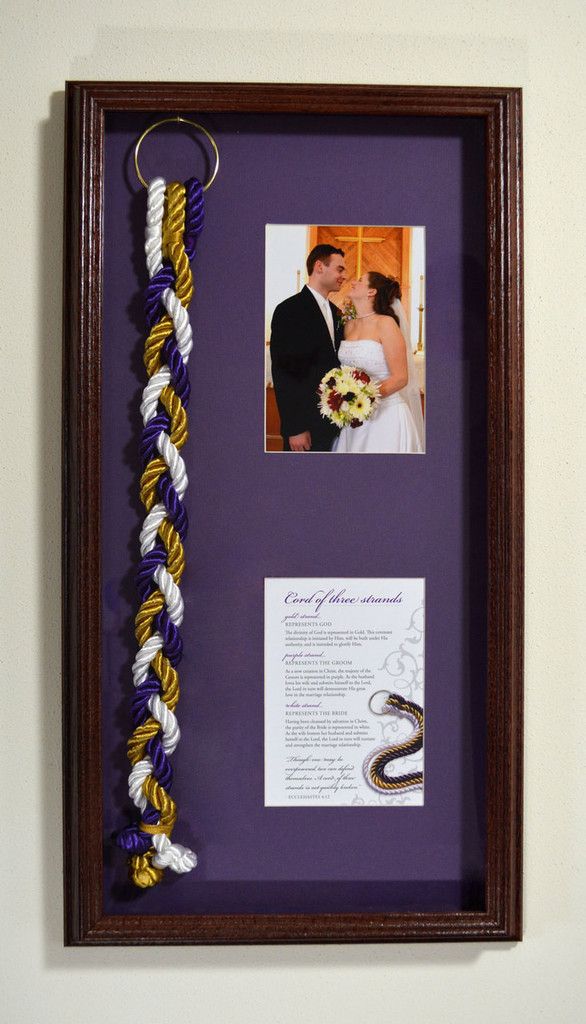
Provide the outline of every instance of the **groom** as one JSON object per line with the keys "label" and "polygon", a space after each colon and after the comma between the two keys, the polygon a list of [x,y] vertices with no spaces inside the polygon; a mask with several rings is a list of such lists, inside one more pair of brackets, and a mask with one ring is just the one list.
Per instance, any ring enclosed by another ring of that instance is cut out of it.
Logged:
{"label": "groom", "polygon": [[330,421],[323,418],[319,412],[317,390],[322,377],[339,363],[337,353],[343,334],[340,310],[328,300],[329,293],[340,289],[345,279],[344,252],[328,244],[314,246],[307,258],[308,284],[297,294],[286,299],[277,306],[273,314],[270,346],[273,382],[280,417],[284,451],[329,451],[338,431]]}

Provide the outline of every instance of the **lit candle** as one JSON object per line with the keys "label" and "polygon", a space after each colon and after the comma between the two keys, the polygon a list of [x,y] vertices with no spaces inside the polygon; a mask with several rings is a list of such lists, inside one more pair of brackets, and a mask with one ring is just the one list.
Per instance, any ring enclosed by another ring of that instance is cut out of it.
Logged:
{"label": "lit candle", "polygon": [[420,307],[424,307],[424,276],[420,274],[420,301],[419,303]]}

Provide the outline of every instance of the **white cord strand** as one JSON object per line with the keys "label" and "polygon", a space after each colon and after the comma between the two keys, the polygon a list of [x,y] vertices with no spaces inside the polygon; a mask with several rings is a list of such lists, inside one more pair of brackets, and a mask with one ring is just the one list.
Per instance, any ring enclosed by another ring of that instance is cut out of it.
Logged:
{"label": "white cord strand", "polygon": [[147,800],[142,791],[144,781],[151,775],[153,766],[150,757],[146,757],[133,766],[129,776],[129,794],[135,805],[139,809],[142,815],[147,807]]}
{"label": "white cord strand", "polygon": [[145,249],[148,273],[151,280],[162,267],[162,229],[166,183],[162,176],[151,180],[148,188],[147,201],[147,210],[145,240]]}
{"label": "white cord strand", "polygon": [[168,365],[164,364],[149,380],[143,391],[142,399],[140,410],[143,420],[145,427],[156,414],[160,396],[165,387],[170,383],[171,375]]}
{"label": "white cord strand", "polygon": [[160,565],[155,570],[153,574],[153,578],[164,596],[169,617],[175,626],[180,626],[183,619],[184,603],[179,589],[169,572],[164,566]]}
{"label": "white cord strand", "polygon": [[180,353],[185,363],[187,363],[193,346],[192,339],[192,330],[188,312],[176,295],[172,289],[168,288],[162,293],[162,300],[167,310],[173,321],[177,345]]}
{"label": "white cord strand", "polygon": [[176,717],[166,704],[156,693],[150,699],[148,704],[151,714],[159,723],[163,731],[162,744],[166,754],[171,755],[178,745],[180,737],[180,731]]}
{"label": "white cord strand", "polygon": [[152,864],[162,869],[168,867],[176,873],[185,873],[193,869],[197,864],[197,857],[195,853],[189,849],[179,844],[173,844],[165,834],[160,833],[153,836],[153,845],[158,852],[152,859]]}
{"label": "white cord strand", "polygon": [[145,518],[140,535],[140,544],[141,556],[144,557],[155,545],[159,527],[166,517],[166,510],[163,503],[157,503],[151,509]]}
{"label": "white cord strand", "polygon": [[176,447],[170,439],[169,435],[162,431],[157,438],[157,447],[159,452],[165,461],[169,469],[173,485],[180,499],[182,499],[187,488],[188,480],[184,461]]}
{"label": "white cord strand", "polygon": [[164,647],[164,641],[162,635],[157,632],[151,635],[137,652],[134,661],[132,670],[134,683],[135,687],[138,687],[147,679],[149,666],[156,655]]}

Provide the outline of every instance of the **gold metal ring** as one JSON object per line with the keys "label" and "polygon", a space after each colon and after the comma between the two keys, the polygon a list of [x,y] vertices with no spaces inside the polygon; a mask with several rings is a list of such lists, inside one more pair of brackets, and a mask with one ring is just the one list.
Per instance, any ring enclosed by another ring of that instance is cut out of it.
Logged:
{"label": "gold metal ring", "polygon": [[213,137],[207,129],[203,126],[194,121],[179,116],[175,116],[157,121],[146,129],[139,138],[134,151],[134,161],[136,173],[139,180],[144,187],[148,189],[148,184],[141,173],[138,160],[139,151],[143,142],[148,135],[157,128],[168,123],[181,123],[189,125],[197,130],[202,132],[207,138],[213,150],[215,157],[215,166],[212,174],[209,180],[203,187],[203,191],[207,191],[214,181],[217,175],[219,168],[219,153],[217,145]]}

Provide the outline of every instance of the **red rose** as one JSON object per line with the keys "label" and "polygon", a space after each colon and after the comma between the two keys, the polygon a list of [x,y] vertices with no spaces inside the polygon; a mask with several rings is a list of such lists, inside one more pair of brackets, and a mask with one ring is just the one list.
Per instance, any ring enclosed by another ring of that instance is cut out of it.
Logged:
{"label": "red rose", "polygon": [[364,383],[369,383],[370,379],[369,375],[365,371],[356,369],[353,372],[353,377],[358,380]]}

